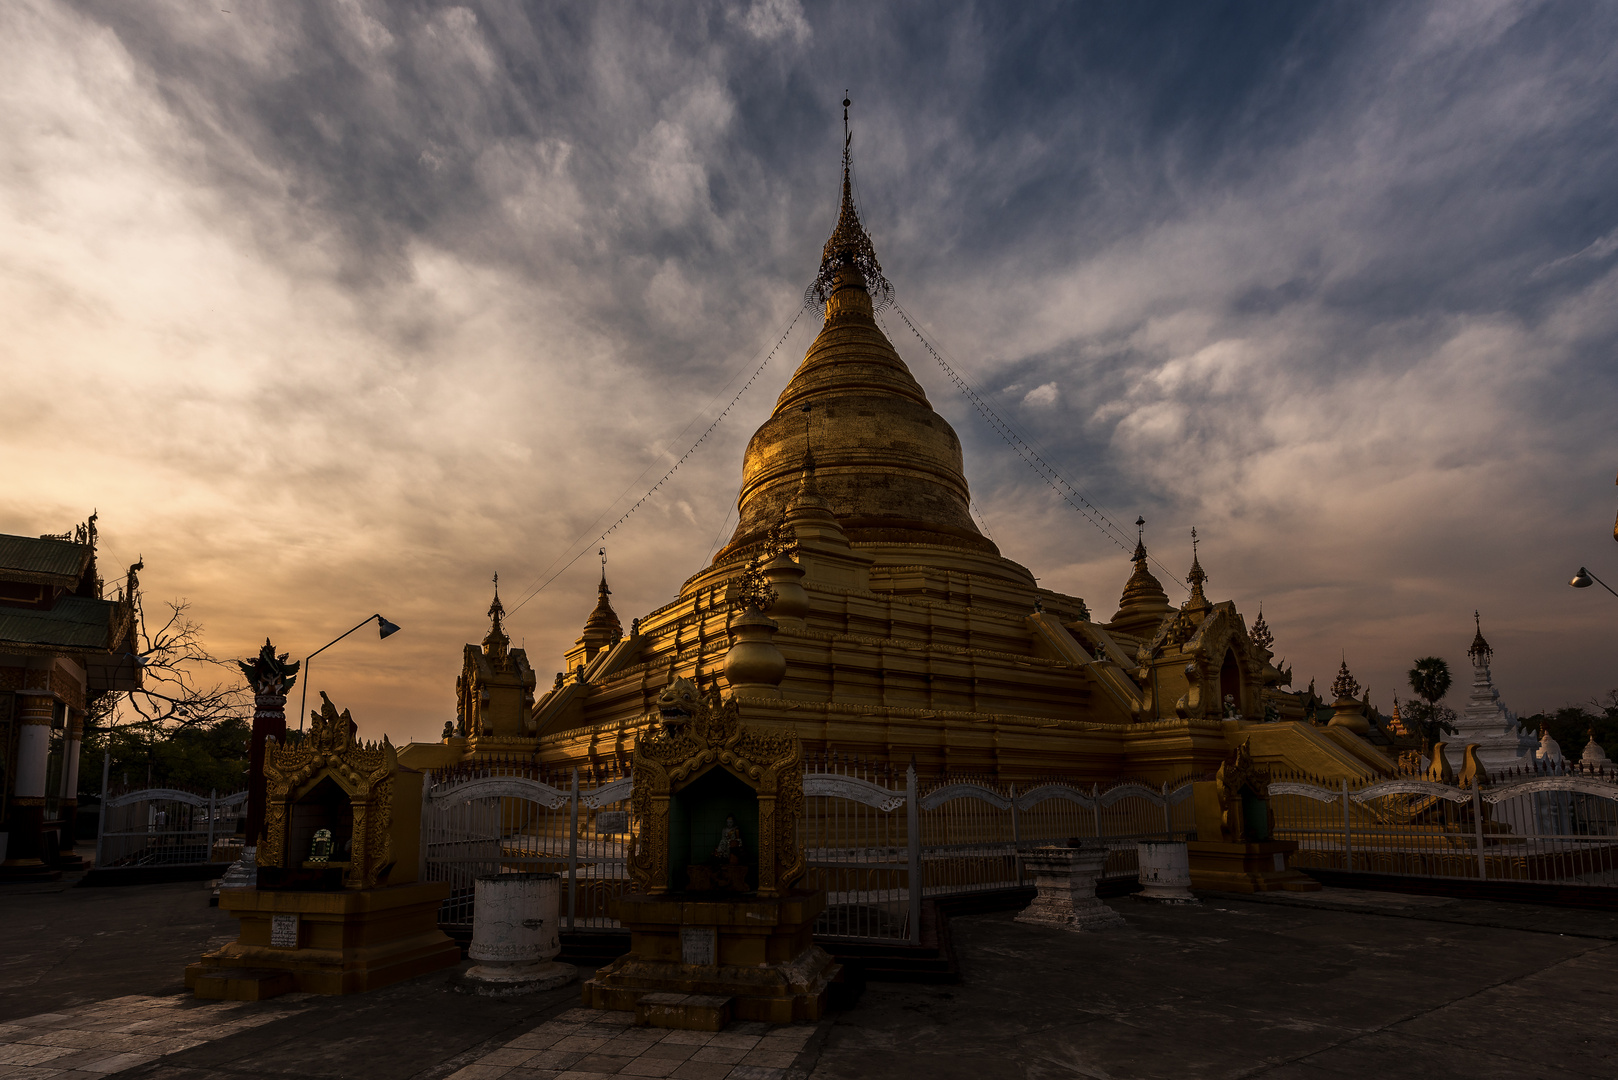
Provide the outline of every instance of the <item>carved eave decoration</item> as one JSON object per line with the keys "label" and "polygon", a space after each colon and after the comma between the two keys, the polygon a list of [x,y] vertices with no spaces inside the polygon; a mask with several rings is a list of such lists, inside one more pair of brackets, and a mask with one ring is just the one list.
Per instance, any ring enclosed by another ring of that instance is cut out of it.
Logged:
{"label": "carved eave decoration", "polygon": [[1149,681],[1149,668],[1157,663],[1184,663],[1189,689],[1176,704],[1176,714],[1182,717],[1202,715],[1206,685],[1211,680],[1217,680],[1227,649],[1233,651],[1248,683],[1253,686],[1255,699],[1260,699],[1267,688],[1290,683],[1290,671],[1279,670],[1270,663],[1271,652],[1254,641],[1233,602],[1225,601],[1204,608],[1181,609],[1166,619],[1152,642],[1142,650],[1143,665],[1136,678],[1143,683]]}
{"label": "carved eave decoration", "polygon": [[381,743],[356,741],[349,710],[338,711],[323,691],[321,711],[311,713],[311,728],[304,737],[281,744],[274,740],[267,741],[264,766],[266,790],[266,836],[258,851],[258,865],[284,868],[299,865],[297,853],[287,852],[288,808],[329,776],[350,799],[353,815],[352,850],[343,886],[357,890],[376,886],[380,873],[392,863],[391,840],[393,776],[398,767],[396,751],[385,735]]}
{"label": "carved eave decoration", "polygon": [[724,768],[756,791],[759,811],[758,896],[779,897],[801,878],[805,870],[804,854],[798,844],[797,823],[803,812],[802,746],[794,730],[767,730],[741,723],[738,702],[721,700],[716,692],[702,696],[688,679],[677,679],[658,699],[660,717],[637,734],[631,763],[635,782],[631,806],[638,828],[629,860],[629,874],[638,889],[653,896],[668,892],[670,878],[668,821],[670,798],[715,768]]}

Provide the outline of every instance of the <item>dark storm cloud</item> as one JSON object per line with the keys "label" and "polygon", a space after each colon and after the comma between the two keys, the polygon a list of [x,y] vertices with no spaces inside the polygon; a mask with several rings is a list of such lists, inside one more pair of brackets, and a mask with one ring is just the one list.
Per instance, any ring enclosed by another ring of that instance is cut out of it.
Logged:
{"label": "dark storm cloud", "polygon": [[[861,207],[902,303],[1001,410],[1122,523],[1145,511],[1160,556],[1179,567],[1190,523],[1201,525],[1216,592],[1264,609],[1301,674],[1328,678],[1342,649],[1383,696],[1411,654],[1464,648],[1473,604],[1498,612],[1499,669],[1532,709],[1618,682],[1590,636],[1601,614],[1558,582],[1596,552],[1611,493],[1618,209],[1613,8],[1546,4],[687,4],[234,3],[229,10],[154,3],[21,4],[0,13],[5,296],[21,317],[3,361],[29,416],[0,446],[23,454],[54,416],[89,407],[108,416],[107,431],[62,456],[11,508],[96,502],[114,477],[134,547],[164,543],[176,590],[213,602],[221,631],[240,638],[332,620],[333,605],[409,604],[421,634],[354,689],[435,731],[462,641],[475,637],[489,571],[528,585],[599,516],[610,523],[690,444],[785,326],[833,221],[843,89],[852,92]],[[1124,575],[1120,550],[1044,490],[959,399],[898,319],[888,330],[964,441],[978,507],[1008,553],[1107,616]],[[616,594],[625,618],[665,600],[712,546],[736,487],[740,449],[813,332],[805,325],[720,431],[613,540]],[[524,609],[516,624],[536,654],[560,653],[589,605],[593,576],[577,569]],[[48,383],[35,370],[48,354],[67,376]]]}

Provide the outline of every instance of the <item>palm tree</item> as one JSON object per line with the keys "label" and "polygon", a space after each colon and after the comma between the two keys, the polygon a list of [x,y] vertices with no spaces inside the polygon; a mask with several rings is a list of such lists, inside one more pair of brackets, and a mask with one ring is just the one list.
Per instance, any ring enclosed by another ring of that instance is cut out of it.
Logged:
{"label": "palm tree", "polygon": [[1453,724],[1440,714],[1438,703],[1447,693],[1452,684],[1452,677],[1446,661],[1438,657],[1430,656],[1417,659],[1408,673],[1408,678],[1411,690],[1427,704],[1417,721],[1423,741],[1423,754],[1430,754],[1431,744],[1441,731],[1454,732]]}

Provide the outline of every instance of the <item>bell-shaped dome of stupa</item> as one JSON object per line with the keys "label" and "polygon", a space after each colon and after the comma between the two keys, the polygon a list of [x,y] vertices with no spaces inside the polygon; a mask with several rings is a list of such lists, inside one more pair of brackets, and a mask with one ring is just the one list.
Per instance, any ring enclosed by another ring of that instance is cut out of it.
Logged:
{"label": "bell-shaped dome of stupa", "polygon": [[845,143],[842,203],[836,228],[825,246],[821,271],[812,292],[825,303],[825,324],[766,421],[753,435],[745,456],[737,530],[713,561],[721,563],[760,541],[791,505],[811,451],[819,490],[852,543],[939,544],[997,557],[997,547],[980,533],[971,517],[960,442],[949,423],[937,413],[876,321],[872,293],[885,298],[889,290],[854,205]]}

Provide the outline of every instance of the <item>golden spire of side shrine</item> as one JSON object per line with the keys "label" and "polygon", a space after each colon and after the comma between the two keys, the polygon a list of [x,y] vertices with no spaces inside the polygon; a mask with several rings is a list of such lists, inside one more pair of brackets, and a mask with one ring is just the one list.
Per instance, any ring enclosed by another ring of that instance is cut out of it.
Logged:
{"label": "golden spire of side shrine", "polygon": [[1189,611],[1204,610],[1212,606],[1204,592],[1204,584],[1208,577],[1201,567],[1197,552],[1198,538],[1195,526],[1192,530],[1193,550],[1193,564],[1186,579],[1191,588],[1191,594],[1182,609]]}
{"label": "golden spire of side shrine", "polygon": [[505,659],[510,639],[503,629],[502,622],[505,612],[498,593],[498,573],[494,577],[494,595],[488,613],[492,626],[482,642],[484,654],[497,664]]}

